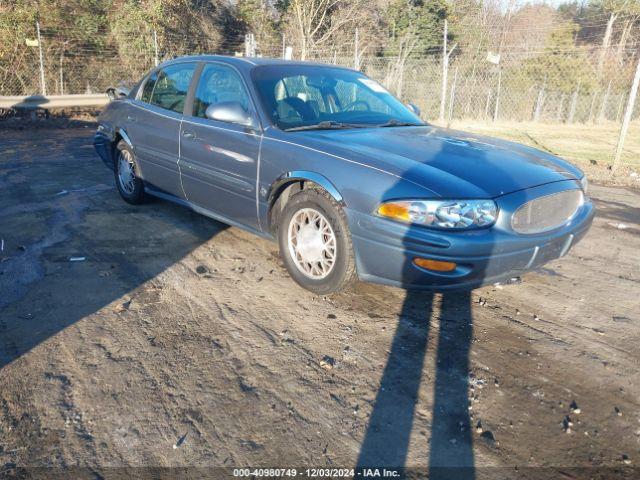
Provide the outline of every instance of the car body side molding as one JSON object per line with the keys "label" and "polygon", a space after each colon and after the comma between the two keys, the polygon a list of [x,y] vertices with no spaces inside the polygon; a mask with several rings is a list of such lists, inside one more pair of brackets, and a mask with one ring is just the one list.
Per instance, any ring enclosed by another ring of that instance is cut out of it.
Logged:
{"label": "car body side molding", "polygon": [[171,194],[157,189],[149,185],[145,185],[145,192],[151,195],[164,200],[170,201],[188,208],[196,212],[220,222],[228,225],[240,228],[260,237],[271,240],[275,240],[269,232],[258,230],[245,224],[241,223],[223,215],[195,204],[195,203],[189,201],[175,196]]}

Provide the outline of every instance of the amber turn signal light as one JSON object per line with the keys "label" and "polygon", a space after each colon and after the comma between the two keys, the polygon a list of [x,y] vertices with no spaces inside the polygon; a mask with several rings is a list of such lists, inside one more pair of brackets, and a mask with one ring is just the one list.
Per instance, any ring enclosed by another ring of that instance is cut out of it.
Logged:
{"label": "amber turn signal light", "polygon": [[406,221],[410,221],[409,210],[409,205],[405,202],[390,202],[381,205],[378,209],[378,214],[385,217],[392,218],[397,220]]}
{"label": "amber turn signal light", "polygon": [[453,271],[457,267],[457,263],[442,261],[416,257],[413,261],[415,265],[424,269],[440,272],[446,272]]}

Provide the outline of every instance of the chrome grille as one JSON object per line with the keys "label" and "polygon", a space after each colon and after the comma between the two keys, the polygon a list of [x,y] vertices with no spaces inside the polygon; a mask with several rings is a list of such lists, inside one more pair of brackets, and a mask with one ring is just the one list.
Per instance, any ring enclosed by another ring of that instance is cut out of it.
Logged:
{"label": "chrome grille", "polygon": [[576,189],[574,190],[568,190],[534,199],[524,204],[513,214],[512,221],[512,227],[514,231],[524,234],[534,234],[549,231],[561,226],[572,218],[583,203],[583,191]]}

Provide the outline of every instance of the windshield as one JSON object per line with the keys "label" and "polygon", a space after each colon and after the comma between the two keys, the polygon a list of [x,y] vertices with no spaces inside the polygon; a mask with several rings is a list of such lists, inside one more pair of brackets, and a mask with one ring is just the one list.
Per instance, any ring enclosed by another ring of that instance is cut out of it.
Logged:
{"label": "windshield", "polygon": [[424,125],[423,121],[379,84],[358,72],[337,68],[301,65],[275,65],[256,67],[252,73],[253,79],[264,107],[275,125],[284,130],[302,130],[306,127],[329,128],[335,127],[346,128],[381,126]]}

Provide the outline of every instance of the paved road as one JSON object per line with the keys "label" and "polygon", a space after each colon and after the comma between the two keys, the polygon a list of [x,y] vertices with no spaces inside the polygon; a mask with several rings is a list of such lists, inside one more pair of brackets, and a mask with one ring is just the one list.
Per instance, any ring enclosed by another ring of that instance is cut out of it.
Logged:
{"label": "paved road", "polygon": [[[217,478],[213,466],[345,466],[380,463],[421,467],[412,474],[421,479],[431,464],[433,478],[572,478],[633,476],[640,461],[640,192],[593,185],[598,214],[590,234],[564,258],[522,278],[522,283],[481,289],[468,294],[428,295],[363,284],[346,293],[320,298],[300,289],[288,277],[279,260],[276,245],[160,200],[135,208],[119,200],[111,176],[95,156],[91,145],[92,125],[83,128],[0,131],[0,237],[4,240],[0,266],[0,468],[82,466],[89,472],[117,472],[116,468],[197,466]],[[472,467],[455,471],[435,468],[451,466]]]}

